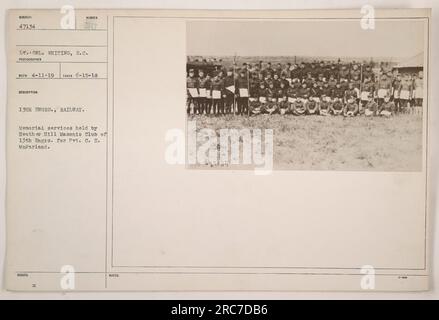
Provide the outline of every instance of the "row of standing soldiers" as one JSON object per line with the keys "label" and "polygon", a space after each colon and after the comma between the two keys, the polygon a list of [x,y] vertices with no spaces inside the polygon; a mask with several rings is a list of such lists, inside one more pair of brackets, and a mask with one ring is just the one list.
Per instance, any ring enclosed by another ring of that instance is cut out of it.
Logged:
{"label": "row of standing soldiers", "polygon": [[375,72],[370,65],[361,66],[357,64],[343,65],[305,64],[295,65],[287,64],[283,69],[281,63],[274,69],[269,62],[264,69],[256,65],[245,64],[240,68],[234,67],[229,69],[219,68],[209,75],[202,69],[197,70],[189,69],[187,80],[187,114],[230,114],[289,113],[297,115],[308,114],[336,115],[341,114],[351,116],[360,114],[371,115],[388,115],[407,111],[409,106],[422,106],[423,90],[423,78],[422,71],[415,75],[406,74],[402,75],[387,71]]}

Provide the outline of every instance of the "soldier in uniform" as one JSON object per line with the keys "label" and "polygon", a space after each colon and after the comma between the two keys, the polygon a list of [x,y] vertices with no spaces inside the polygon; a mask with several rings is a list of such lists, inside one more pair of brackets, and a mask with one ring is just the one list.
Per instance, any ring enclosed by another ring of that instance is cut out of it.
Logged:
{"label": "soldier in uniform", "polygon": [[199,95],[198,92],[198,80],[195,76],[195,72],[194,69],[190,69],[189,72],[186,82],[187,92],[187,114],[190,114],[191,110],[191,105],[192,107],[194,115],[195,114],[197,110],[197,106],[198,102],[197,99]]}
{"label": "soldier in uniform", "polygon": [[320,61],[320,62],[317,67],[317,73],[316,77],[318,78],[323,77],[321,78],[326,77],[326,67],[324,61]]}
{"label": "soldier in uniform", "polygon": [[298,91],[297,98],[294,104],[292,105],[293,109],[293,114],[296,115],[304,115],[306,112],[306,104],[310,95],[310,90],[307,86],[306,82],[302,82],[302,86]]}
{"label": "soldier in uniform", "polygon": [[355,78],[356,76],[358,80],[359,79],[360,79],[361,74],[361,70],[357,64],[353,64],[352,67],[352,68],[349,73],[349,76],[351,80]]}
{"label": "soldier in uniform", "polygon": [[272,67],[271,62],[269,62],[268,61],[267,66],[264,70],[265,76],[268,77],[269,75],[270,79],[273,75],[274,71]]}
{"label": "soldier in uniform", "polygon": [[259,87],[261,83],[264,83],[265,87],[266,86],[264,74],[263,72],[259,72],[257,75],[257,83],[258,87]]}
{"label": "soldier in uniform", "polygon": [[296,64],[295,64],[290,67],[290,72],[289,76],[291,79],[293,83],[294,80],[298,81],[300,78],[300,69],[298,65]]}
{"label": "soldier in uniform", "polygon": [[419,71],[418,76],[415,78],[414,83],[414,90],[415,106],[420,107],[422,107],[423,101],[423,71]]}
{"label": "soldier in uniform", "polygon": [[205,76],[204,72],[201,68],[198,72],[199,77],[198,78],[199,93],[198,104],[198,113],[201,114],[207,113],[207,92],[210,88],[209,80],[207,76]]}
{"label": "soldier in uniform", "polygon": [[225,77],[226,72],[225,72],[223,68],[220,68],[222,69],[218,72],[218,76],[220,80],[223,80]]}
{"label": "soldier in uniform", "polygon": [[271,72],[267,72],[265,75],[264,81],[265,80],[267,87],[269,84],[269,82],[273,81],[273,74]]}
{"label": "soldier in uniform", "polygon": [[267,103],[263,106],[265,107],[263,111],[266,113],[271,114],[277,111],[277,90],[274,85],[274,83],[272,80],[269,84],[269,89],[268,87],[266,98],[267,96]]}
{"label": "soldier in uniform", "polygon": [[297,78],[300,79],[304,79],[306,75],[307,71],[306,70],[305,63],[303,62],[301,62],[298,69],[297,70]]}
{"label": "soldier in uniform", "polygon": [[332,92],[333,90],[330,86],[329,88],[329,83],[324,81],[323,86],[321,90],[321,94],[326,96],[327,97],[331,98],[332,96]]}
{"label": "soldier in uniform", "polygon": [[323,73],[319,73],[317,77],[316,82],[319,88],[323,86],[323,84],[326,80],[326,78],[325,78]]}
{"label": "soldier in uniform", "polygon": [[334,74],[331,74],[328,81],[329,88],[332,90],[334,90],[336,86],[337,82],[337,81]]}
{"label": "soldier in uniform", "polygon": [[340,81],[340,85],[342,89],[346,91],[347,89],[348,91],[349,83],[348,79],[345,78],[341,78]]}
{"label": "soldier in uniform", "polygon": [[394,102],[390,100],[390,95],[386,95],[383,102],[378,108],[378,114],[381,116],[389,117],[393,115],[395,111],[395,106]]}
{"label": "soldier in uniform", "polygon": [[306,114],[309,115],[318,114],[319,110],[319,103],[315,101],[313,97],[310,96],[306,102],[305,103]]}
{"label": "soldier in uniform", "polygon": [[272,82],[273,82],[275,90],[276,88],[277,90],[280,86],[280,81],[278,73],[274,73]]}
{"label": "soldier in uniform", "polygon": [[358,104],[360,100],[360,92],[361,86],[360,75],[354,74],[350,82],[353,86],[353,87],[357,94],[357,97],[356,100]]}
{"label": "soldier in uniform", "polygon": [[332,89],[329,88],[329,86],[328,82],[324,82],[323,86],[320,91],[321,91],[320,103],[319,110],[319,114],[322,115],[326,116],[330,114],[332,100],[331,99],[332,93]]}
{"label": "soldier in uniform", "polygon": [[392,84],[392,80],[386,75],[388,74],[383,74],[380,78],[377,89],[378,101],[378,105],[381,106],[381,105],[384,101],[384,97],[389,96],[390,96],[391,92]]}
{"label": "soldier in uniform", "polygon": [[280,83],[280,87],[277,91],[278,105],[280,114],[284,114],[288,111],[289,107],[287,99],[288,91],[288,87],[287,85],[288,83],[284,81],[281,81]]}
{"label": "soldier in uniform", "polygon": [[211,82],[211,86],[212,108],[212,113],[216,115],[223,111],[223,102],[222,98],[223,86],[223,80],[219,78],[219,73],[215,73],[213,78]]}
{"label": "soldier in uniform", "polygon": [[259,84],[259,88],[257,93],[258,99],[257,104],[256,102],[251,104],[250,105],[250,113],[253,114],[260,114],[265,108],[265,106],[267,102],[267,89],[265,85],[265,82],[260,82]]}
{"label": "soldier in uniform", "polygon": [[348,70],[346,65],[342,65],[341,68],[341,70],[339,72],[339,81],[341,81],[343,79],[348,80],[349,78],[349,70]]}
{"label": "soldier in uniform", "polygon": [[285,68],[281,71],[284,72],[286,75],[288,79],[289,77],[289,75],[292,65],[289,61],[285,66]]}
{"label": "soldier in uniform", "polygon": [[280,79],[280,81],[281,83],[282,81],[287,88],[290,84],[291,78],[289,82],[287,78],[287,73],[286,71],[282,71]]}
{"label": "soldier in uniform", "polygon": [[371,94],[368,98],[368,101],[365,103],[364,108],[364,115],[368,117],[375,116],[377,115],[378,109],[378,105],[375,101],[372,95]]}
{"label": "soldier in uniform", "polygon": [[331,113],[334,115],[340,115],[343,113],[344,109],[344,102],[345,90],[342,88],[340,83],[338,82],[336,85],[335,89],[333,91],[333,101],[331,105]]}
{"label": "soldier in uniform", "polygon": [[[293,113],[294,109],[294,105],[296,102],[299,88],[298,90],[297,86],[291,85],[293,86],[288,87],[287,92],[287,100],[288,108],[287,113]],[[293,80],[293,83],[295,83],[299,80]]]}
{"label": "soldier in uniform", "polygon": [[319,70],[317,67],[316,63],[311,63],[310,70],[307,72],[311,74],[311,77],[316,78],[318,76]]}
{"label": "soldier in uniform", "polygon": [[205,106],[206,114],[210,114],[212,106],[211,86],[212,79],[211,78],[208,73],[206,76],[206,95]]}
{"label": "soldier in uniform", "polygon": [[363,79],[360,80],[363,81],[363,83],[366,78],[370,78],[371,81],[374,82],[374,74],[371,66],[369,64],[367,65],[366,65],[364,69],[362,74],[363,78]]}
{"label": "soldier in uniform", "polygon": [[409,101],[411,100],[413,93],[413,89],[412,82],[409,75],[405,75],[402,79],[400,85],[399,97],[400,107],[400,112],[405,113],[408,111]]}
{"label": "soldier in uniform", "polygon": [[312,87],[310,90],[310,95],[307,103],[306,104],[307,114],[317,114],[319,110],[321,91],[321,90],[317,82],[314,82]]}
{"label": "soldier in uniform", "polygon": [[275,70],[275,74],[279,75],[278,76],[279,78],[282,71],[282,65],[281,63],[277,63],[276,69]]}
{"label": "soldier in uniform", "polygon": [[257,98],[257,93],[259,89],[259,77],[258,79],[259,74],[256,71],[251,73],[250,83],[249,84],[250,86],[249,91],[250,89],[249,96],[252,97]]}
{"label": "soldier in uniform", "polygon": [[[255,81],[253,85],[252,86],[252,82],[250,85],[249,100],[249,115],[255,115],[260,113],[259,91],[258,82],[256,78],[257,78],[257,74],[255,74],[254,77],[256,81]],[[264,88],[264,83],[261,83]],[[256,85],[256,87],[253,86]]]}
{"label": "soldier in uniform", "polygon": [[345,105],[344,116],[356,116],[358,112],[357,96],[357,92],[354,87],[353,82],[349,83],[349,88],[345,92],[345,97],[344,99],[346,103]]}
{"label": "soldier in uniform", "polygon": [[[337,80],[338,79],[339,71],[337,68],[336,64],[332,63],[330,66],[329,70],[327,71],[329,79],[330,78],[332,77],[333,80]],[[334,86],[335,88],[335,85]]]}
{"label": "soldier in uniform", "polygon": [[239,76],[236,81],[237,89],[237,113],[241,115],[244,114],[248,114],[248,108],[249,86],[249,80],[247,74],[245,70],[241,70],[239,74]]}
{"label": "soldier in uniform", "polygon": [[400,104],[400,100],[401,82],[401,76],[398,74],[395,78],[392,83],[392,92],[393,100],[395,104],[396,109],[395,111],[396,113],[400,112],[401,107]]}
{"label": "soldier in uniform", "polygon": [[302,81],[306,83],[308,88],[311,88],[312,87],[315,80],[314,79],[311,72],[308,72],[306,78]]}
{"label": "soldier in uniform", "polygon": [[360,112],[363,113],[363,108],[367,105],[371,98],[373,99],[375,94],[375,85],[372,81],[370,76],[367,76],[365,79],[361,89],[360,100]]}

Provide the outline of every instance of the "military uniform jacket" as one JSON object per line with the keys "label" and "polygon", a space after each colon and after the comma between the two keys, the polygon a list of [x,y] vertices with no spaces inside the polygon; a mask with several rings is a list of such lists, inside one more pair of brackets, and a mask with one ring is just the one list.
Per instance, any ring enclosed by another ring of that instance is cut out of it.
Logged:
{"label": "military uniform jacket", "polygon": [[401,90],[405,90],[410,91],[412,90],[412,86],[411,82],[407,80],[403,80],[402,82],[401,80],[401,87],[400,85]]}
{"label": "military uniform jacket", "polygon": [[188,88],[198,88],[198,79],[195,77],[187,77],[186,86]]}
{"label": "military uniform jacket", "polygon": [[274,88],[268,88],[266,92],[266,97],[271,98],[277,98],[277,92],[275,91],[278,91]]}
{"label": "military uniform jacket", "polygon": [[345,98],[348,99],[356,99],[357,97],[357,92],[353,89],[347,89],[349,90],[345,91]]}
{"label": "military uniform jacket", "polygon": [[336,98],[344,98],[344,96],[345,90],[342,88],[335,88],[333,91],[333,96]]}
{"label": "military uniform jacket", "polygon": [[363,80],[367,78],[370,77],[373,82],[374,80],[374,74],[372,70],[363,70],[363,75],[362,73],[363,79],[360,80]]}
{"label": "military uniform jacket", "polygon": [[215,80],[214,78],[211,82],[211,89],[213,90],[217,90],[222,91],[222,90],[224,86],[222,85],[224,84],[223,80],[219,79]]}
{"label": "military uniform jacket", "polygon": [[289,87],[291,88],[288,88],[287,92],[287,96],[290,97],[297,97],[298,93],[298,89],[293,87]]}
{"label": "military uniform jacket", "polygon": [[388,78],[383,78],[385,79],[381,79],[378,85],[378,89],[391,89],[392,85],[392,80]]}
{"label": "military uniform jacket", "polygon": [[236,85],[237,89],[242,88],[250,89],[249,88],[249,82],[248,78],[244,76],[244,77],[239,76],[236,81]]}
{"label": "military uniform jacket", "polygon": [[326,95],[324,96],[332,97],[333,93],[333,89],[332,89],[329,87],[324,87],[321,91],[321,95]]}
{"label": "military uniform jacket", "polygon": [[321,92],[320,88],[317,87],[317,88],[314,87],[310,89],[310,96],[313,97],[319,97],[321,96]]}
{"label": "military uniform jacket", "polygon": [[354,88],[359,89],[360,89],[360,87],[361,81],[359,80],[351,80],[350,84],[351,83],[352,83]]}
{"label": "military uniform jacket", "polygon": [[372,93],[375,91],[375,84],[372,82],[367,82],[363,83],[362,87],[362,91]]}
{"label": "military uniform jacket", "polygon": [[345,69],[346,70],[340,70],[339,74],[339,78],[341,78],[348,79],[349,77],[349,70]]}
{"label": "military uniform jacket", "polygon": [[401,86],[401,80],[394,80],[392,86],[394,90],[400,90]]}
{"label": "military uniform jacket", "polygon": [[334,79],[330,79],[328,82],[329,87],[333,89],[336,87],[337,82],[338,81]]}
{"label": "military uniform jacket", "polygon": [[267,93],[268,93],[266,88],[259,88],[258,91],[258,98],[262,97],[266,98],[267,97]]}
{"label": "military uniform jacket", "polygon": [[199,77],[201,78],[198,78],[198,82],[199,88],[209,88],[210,86],[210,82],[209,84],[210,80],[206,77],[202,77],[204,78]]}
{"label": "military uniform jacket", "polygon": [[308,98],[310,93],[310,89],[308,88],[300,88],[298,93],[298,97],[303,98]]}
{"label": "military uniform jacket", "polygon": [[360,69],[354,70],[352,69],[350,72],[350,79],[354,79],[356,75],[357,76],[359,80],[361,75],[361,71]]}
{"label": "military uniform jacket", "polygon": [[277,90],[276,94],[278,98],[283,98],[287,96],[287,88],[281,88],[277,89]]}

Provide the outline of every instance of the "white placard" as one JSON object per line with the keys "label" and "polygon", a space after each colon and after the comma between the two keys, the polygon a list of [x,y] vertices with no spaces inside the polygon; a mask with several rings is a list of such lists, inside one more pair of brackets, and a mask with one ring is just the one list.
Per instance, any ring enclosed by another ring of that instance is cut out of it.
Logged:
{"label": "white placard", "polygon": [[401,90],[400,95],[400,99],[407,100],[411,99],[410,98],[410,92],[407,90]]}
{"label": "white placard", "polygon": [[379,89],[378,92],[378,96],[379,98],[383,98],[388,94],[388,90],[386,89]]}
{"label": "white placard", "polygon": [[199,97],[206,97],[206,90],[207,92],[206,88],[200,88],[199,91]]}
{"label": "white placard", "polygon": [[196,98],[200,96],[199,95],[197,88],[188,88],[189,93],[192,98]]}
{"label": "white placard", "polygon": [[213,89],[212,94],[213,99],[221,99],[221,91],[219,90],[214,90]]}
{"label": "white placard", "polygon": [[370,93],[366,91],[362,91],[364,92],[361,92],[361,100],[369,100],[369,97]]}

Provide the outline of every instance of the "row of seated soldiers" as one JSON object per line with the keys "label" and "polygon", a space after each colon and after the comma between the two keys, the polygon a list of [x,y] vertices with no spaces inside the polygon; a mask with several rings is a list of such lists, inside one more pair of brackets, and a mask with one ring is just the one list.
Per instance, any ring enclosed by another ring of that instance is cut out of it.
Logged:
{"label": "row of seated soldiers", "polygon": [[[222,69],[214,71],[211,77],[200,68],[196,77],[194,69],[190,69],[187,80],[188,97],[187,104],[187,113],[204,114],[224,114],[231,113],[240,114],[279,113],[283,114],[290,113],[298,115],[303,114],[386,115],[401,112],[407,112],[409,106],[422,106],[423,88],[422,70],[417,76],[408,75],[395,75],[391,72],[383,72],[378,75],[371,71],[371,67],[354,65],[349,67],[343,65],[335,72],[323,73],[319,71],[311,71],[301,72],[300,76],[293,72],[294,68],[289,73],[284,70],[276,71],[268,67],[261,70],[245,65],[239,69],[235,67],[226,70]],[[346,69],[347,73],[339,74]]]}

